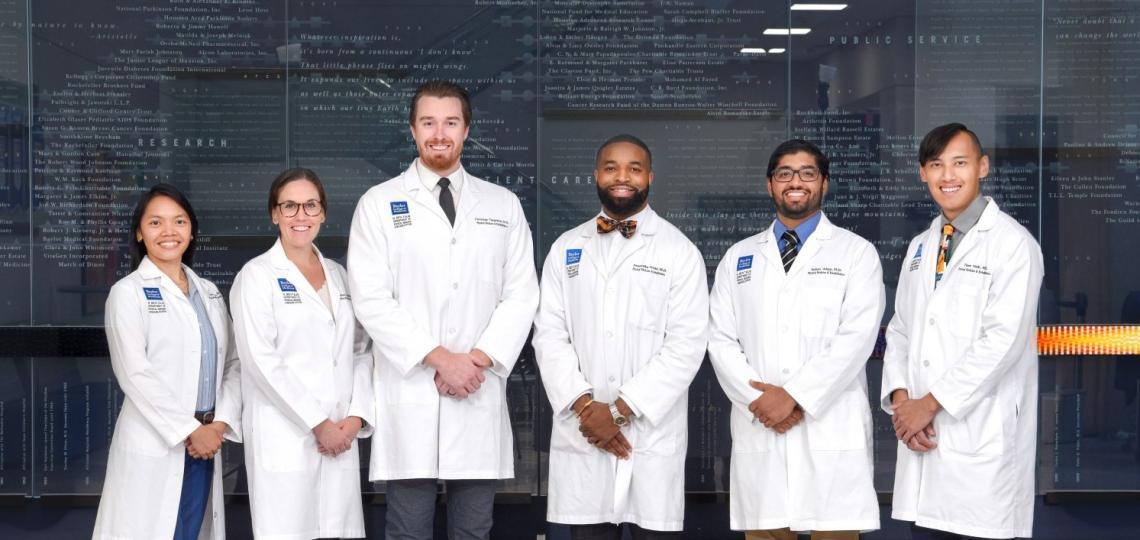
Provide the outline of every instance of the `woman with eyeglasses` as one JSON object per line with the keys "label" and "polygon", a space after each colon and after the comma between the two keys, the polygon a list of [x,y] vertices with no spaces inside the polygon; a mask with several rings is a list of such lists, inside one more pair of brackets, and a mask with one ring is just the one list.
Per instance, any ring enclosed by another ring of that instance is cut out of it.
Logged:
{"label": "woman with eyeglasses", "polygon": [[141,197],[133,213],[130,232],[133,271],[112,286],[105,308],[105,326],[114,376],[125,395],[111,442],[104,485],[92,537],[98,539],[223,539],[225,535],[221,454],[223,438],[240,442],[241,395],[239,365],[231,340],[231,329],[224,298],[214,284],[197,276],[191,269],[198,230],[198,221],[187,197],[171,184],[157,184]]}
{"label": "woman with eyeglasses", "polygon": [[372,364],[367,336],[355,320],[343,266],[323,257],[313,242],[326,218],[327,201],[321,181],[313,170],[294,168],[283,172],[273,181],[268,197],[268,212],[280,235],[270,250],[248,262],[236,277],[230,295],[236,337],[242,366],[244,447],[254,536],[277,539],[358,538],[365,536],[357,439],[372,433]]}

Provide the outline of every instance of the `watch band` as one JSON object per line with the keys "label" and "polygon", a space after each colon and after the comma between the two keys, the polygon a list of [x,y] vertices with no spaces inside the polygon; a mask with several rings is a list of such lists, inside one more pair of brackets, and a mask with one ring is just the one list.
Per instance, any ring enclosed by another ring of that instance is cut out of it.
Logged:
{"label": "watch band", "polygon": [[629,423],[629,421],[627,417],[621,414],[619,409],[615,403],[609,403],[609,409],[612,416],[613,416],[614,424],[619,427],[623,427]]}

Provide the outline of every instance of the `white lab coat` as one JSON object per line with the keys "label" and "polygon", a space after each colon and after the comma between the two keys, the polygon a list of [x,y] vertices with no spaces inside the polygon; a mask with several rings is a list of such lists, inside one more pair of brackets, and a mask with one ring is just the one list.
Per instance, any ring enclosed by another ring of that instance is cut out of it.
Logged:
{"label": "white lab coat", "polygon": [[890,414],[890,392],[903,387],[916,399],[931,391],[944,408],[934,418],[938,447],[927,453],[914,453],[899,442],[891,517],[926,527],[984,538],[1030,537],[1032,533],[1038,385],[1038,360],[1036,348],[1036,312],[1043,269],[1041,249],[1029,232],[990,200],[976,225],[960,240],[936,290],[933,283],[941,233],[940,217],[933,220],[929,229],[912,240],[901,270],[894,315],[888,327],[881,400],[883,409]]}
{"label": "white lab coat", "polygon": [[236,277],[231,292],[235,337],[242,365],[244,449],[249,485],[253,530],[256,537],[278,539],[345,538],[364,537],[358,445],[333,458],[319,454],[313,428],[326,419],[336,422],[348,416],[359,416],[366,424],[357,437],[369,437],[375,421],[371,383],[372,367],[368,338],[354,318],[345,272],[342,266],[319,255],[335,316],[327,308],[316,291],[286,255],[279,239],[269,251],[249,261]]}
{"label": "white lab coat", "polygon": [[[507,380],[527,337],[539,301],[530,230],[518,198],[508,190],[467,174],[458,201],[456,221],[453,228],[433,194],[422,185],[414,162],[405,173],[369,189],[358,203],[352,223],[348,254],[348,277],[356,316],[373,340],[376,429],[371,445],[370,481],[418,478],[465,479],[497,479],[514,477],[514,447],[505,394]],[[424,357],[438,345],[457,353],[479,348],[494,360],[480,389],[463,401],[439,396],[433,380],[435,370],[422,363]]]}
{"label": "white lab coat", "polygon": [[[148,258],[142,260],[137,270],[117,282],[110,291],[105,310],[105,325],[113,370],[125,398],[118,416],[110,448],[103,490],[92,537],[98,539],[141,539],[171,538],[174,534],[181,492],[186,451],[183,441],[201,424],[194,418],[201,360],[199,322],[189,298]],[[230,321],[223,297],[214,284],[197,276],[189,267],[183,269],[201,295],[217,338],[215,419],[229,424],[225,438],[240,443],[240,366],[232,345]],[[223,464],[221,452],[215,458],[210,497],[199,539],[225,539],[222,481]]]}
{"label": "white lab coat", "polygon": [[[732,404],[730,425],[733,441],[730,469],[730,527],[735,530],[758,530],[788,527],[795,531],[872,530],[879,528],[879,508],[873,484],[872,419],[864,367],[877,339],[885,304],[880,259],[872,243],[821,218],[813,234],[806,240],[789,273],[785,273],[772,227],[729,248],[718,267],[711,298],[710,358],[718,378]],[[752,379],[783,387],[805,411],[803,422],[782,435],[755,421],[747,406],[763,394],[748,385]]]}
{"label": "white lab coat", "polygon": [[[618,238],[608,249],[620,250],[611,257],[601,257],[601,243],[611,239],[597,233],[594,219],[567,232],[554,243],[543,267],[542,300],[532,343],[547,393],[554,412],[549,471],[548,521],[567,524],[632,523],[651,530],[681,531],[684,514],[684,467],[687,448],[688,388],[702,361],[707,343],[708,293],[704,261],[698,250],[680,231],[647,208],[631,239]],[[622,460],[589,444],[579,431],[571,404],[588,391],[599,401],[611,403],[621,396],[637,415],[623,433],[634,448],[630,460]]]}

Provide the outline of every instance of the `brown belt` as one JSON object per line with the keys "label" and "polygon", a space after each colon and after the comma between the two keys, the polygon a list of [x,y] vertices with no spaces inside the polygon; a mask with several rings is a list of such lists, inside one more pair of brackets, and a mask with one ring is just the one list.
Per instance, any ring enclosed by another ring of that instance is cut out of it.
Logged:
{"label": "brown belt", "polygon": [[213,422],[214,418],[214,412],[212,409],[211,411],[201,412],[196,412],[194,415],[195,419],[199,421],[202,424],[209,424]]}

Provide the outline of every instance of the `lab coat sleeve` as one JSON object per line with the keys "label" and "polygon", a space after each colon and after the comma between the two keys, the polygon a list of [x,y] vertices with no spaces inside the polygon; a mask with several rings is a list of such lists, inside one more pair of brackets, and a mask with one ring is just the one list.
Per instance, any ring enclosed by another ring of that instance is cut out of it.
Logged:
{"label": "lab coat sleeve", "polygon": [[1035,346],[1030,340],[1036,340],[1036,312],[1043,272],[1043,263],[1040,248],[1032,238],[1025,236],[1010,250],[1003,250],[1004,260],[992,270],[993,276],[980,317],[981,329],[976,338],[963,356],[953,363],[931,387],[930,391],[948,414],[961,421],[986,395],[992,394],[995,386],[1022,355],[1026,348]]}
{"label": "lab coat sleeve", "polygon": [[376,423],[372,382],[373,372],[373,359],[371,351],[371,341],[359,322],[354,320],[353,375],[353,392],[348,411],[348,416],[358,416],[363,422],[363,427],[356,437],[363,438],[371,436],[374,431]]}
{"label": "lab coat sleeve", "polygon": [[908,389],[908,358],[910,347],[910,323],[913,311],[911,289],[917,284],[918,278],[917,271],[909,271],[904,264],[900,271],[899,284],[896,290],[894,313],[886,329],[886,347],[884,355],[880,402],[881,409],[888,414],[893,414],[891,396],[893,391],[899,389]]}
{"label": "lab coat sleeve", "polygon": [[[112,367],[119,386],[139,410],[142,416],[171,448],[181,444],[200,424],[193,416],[180,408],[176,390],[167,387],[147,357],[146,329],[147,324],[143,317],[143,303],[135,294],[137,288],[121,282],[111,289],[105,308],[105,330],[107,335]],[[177,332],[181,328],[171,328],[166,331]]]}
{"label": "lab coat sleeve", "polygon": [[807,360],[795,375],[783,387],[809,415],[818,416],[824,413],[840,394],[857,376],[861,375],[877,339],[885,306],[885,292],[880,261],[877,253],[871,244],[864,242],[851,267],[851,275],[843,292],[837,332],[828,343]]}
{"label": "lab coat sleeve", "polygon": [[349,283],[354,311],[358,320],[373,341],[373,346],[382,358],[392,364],[402,376],[406,376],[414,369],[423,366],[423,359],[440,343],[425,329],[420,327],[396,297],[394,276],[389,264],[389,248],[384,231],[382,201],[377,192],[371,191],[363,196],[357,206],[351,225],[347,258]]}
{"label": "lab coat sleeve", "polygon": [[721,261],[717,269],[710,299],[710,320],[709,357],[720,385],[732,404],[747,415],[752,416],[748,408],[751,403],[762,395],[762,392],[750,386],[749,381],[760,380],[760,376],[750,364],[739,340],[739,327],[734,299],[734,290],[735,278],[730,261],[735,261],[736,257],[731,250]]}
{"label": "lab coat sleeve", "polygon": [[509,376],[524,345],[535,317],[539,301],[539,288],[535,271],[531,232],[517,197],[511,195],[512,213],[511,226],[508,232],[507,256],[502,272],[504,279],[498,304],[495,308],[487,325],[474,346],[492,358],[491,372],[504,379]]}
{"label": "lab coat sleeve", "polygon": [[709,296],[704,260],[695,246],[688,244],[684,252],[678,253],[677,278],[671,281],[667,302],[667,315],[662,346],[647,365],[621,386],[619,396],[640,413],[639,418],[656,425],[682,396],[686,394],[692,380],[702,363],[708,342]]}
{"label": "lab coat sleeve", "polygon": [[[232,323],[225,308],[224,301],[218,298],[220,311],[226,319],[225,323],[227,338],[222,377],[215,405],[215,421],[221,421],[226,423],[228,428],[225,434],[225,438],[234,442],[242,442],[241,412],[242,408],[241,377],[241,367]],[[214,294],[218,295],[217,287],[210,284],[215,289]]]}
{"label": "lab coat sleeve", "polygon": [[555,415],[572,415],[571,407],[580,395],[594,391],[580,370],[579,359],[571,341],[570,329],[563,292],[564,266],[559,263],[562,250],[559,243],[555,243],[545,261],[541,283],[541,297],[532,341],[543,384]]}
{"label": "lab coat sleeve", "polygon": [[231,291],[231,304],[233,312],[236,342],[246,377],[267,396],[276,408],[299,427],[307,431],[329,418],[316,399],[311,396],[297,374],[278,352],[276,346],[278,330],[274,314],[273,287],[277,280],[248,264],[235,278]]}

